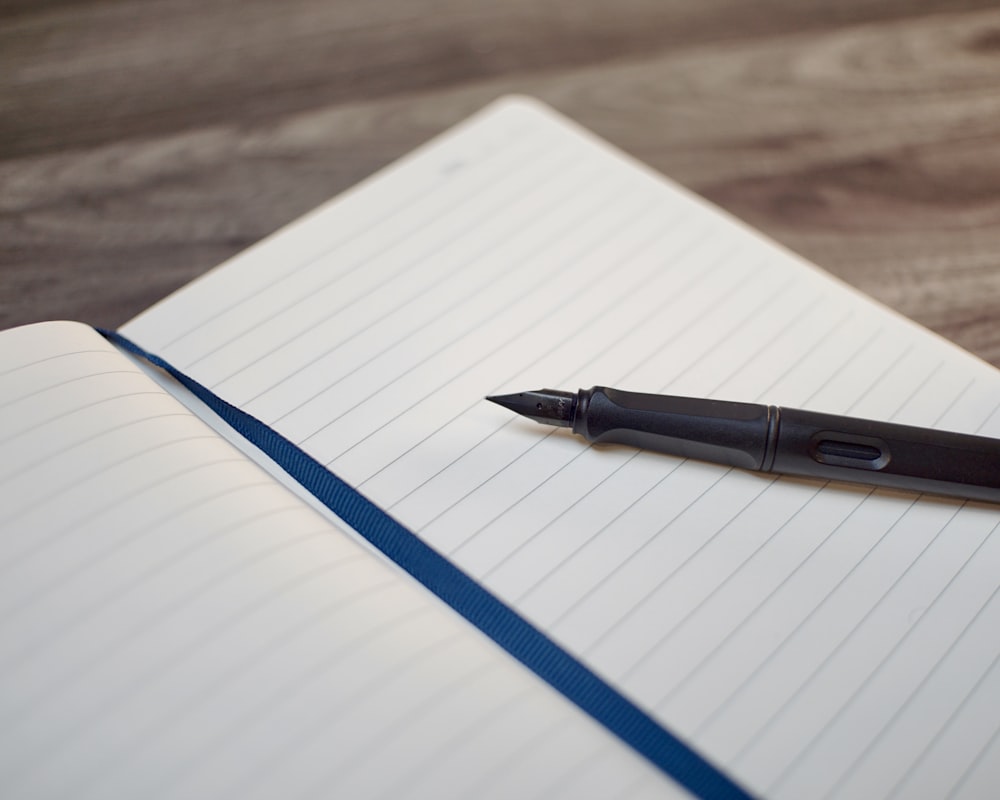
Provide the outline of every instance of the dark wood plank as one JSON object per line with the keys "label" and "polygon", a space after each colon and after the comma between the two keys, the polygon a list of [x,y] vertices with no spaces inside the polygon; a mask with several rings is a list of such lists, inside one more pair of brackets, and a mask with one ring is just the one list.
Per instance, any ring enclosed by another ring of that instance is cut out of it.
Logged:
{"label": "dark wood plank", "polygon": [[[20,4],[0,24],[0,101],[0,327],[59,316],[116,326],[160,297],[507,91],[532,93],[865,291],[1000,365],[1000,93],[1000,11],[952,3],[938,15],[924,2],[810,4],[773,2],[753,5],[765,20],[751,21],[751,4],[682,2],[546,3],[483,4],[438,0],[409,4],[341,2],[205,4],[172,1]],[[226,15],[248,39],[218,41]],[[344,46],[325,57],[324,38]],[[280,8],[302,16],[277,19]]]}
{"label": "dark wood plank", "polygon": [[[817,31],[866,21],[913,17],[934,11],[942,4],[927,0],[841,0],[835,3],[802,3],[797,0],[674,0],[564,0],[560,2],[529,0],[280,0],[154,0],[115,2],[19,3],[0,19],[0,75],[7,76],[0,100],[0,158],[98,144],[239,120],[256,121],[326,105],[365,100],[494,78],[655,55],[698,44],[742,40],[802,30]],[[989,0],[950,0],[950,11],[989,7]]]}

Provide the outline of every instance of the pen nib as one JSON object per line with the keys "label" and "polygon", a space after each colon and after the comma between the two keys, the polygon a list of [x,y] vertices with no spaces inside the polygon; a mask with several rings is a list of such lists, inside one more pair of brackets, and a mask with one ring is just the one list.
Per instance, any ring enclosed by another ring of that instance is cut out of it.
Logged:
{"label": "pen nib", "polygon": [[563,427],[572,427],[577,399],[575,393],[546,389],[505,395],[488,396],[486,399],[528,418],[540,423]]}

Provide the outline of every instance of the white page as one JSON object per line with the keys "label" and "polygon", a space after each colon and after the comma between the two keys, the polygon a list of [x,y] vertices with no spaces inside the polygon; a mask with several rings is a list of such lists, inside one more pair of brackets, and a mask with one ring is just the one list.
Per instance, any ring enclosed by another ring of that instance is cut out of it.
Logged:
{"label": "white page", "polygon": [[227,444],[90,329],[74,323],[48,323],[0,334],[0,673],[0,794],[4,797],[400,797],[598,797],[681,793],[667,779],[407,577],[361,547]]}
{"label": "white page", "polygon": [[[505,100],[143,314],[124,331],[297,442],[400,519],[705,754],[768,797],[877,796],[903,780],[919,759],[927,770],[959,780],[964,765],[947,746],[930,747],[944,727],[975,733],[968,752],[985,748],[998,727],[988,705],[964,700],[995,676],[1000,640],[972,630],[968,654],[956,637],[973,620],[995,614],[997,511],[993,507],[748,473],[615,447],[588,447],[577,438],[518,419],[480,398],[498,392],[604,384],[626,389],[767,402],[1000,436],[1000,379],[991,367],[865,298],[529,100]],[[956,710],[961,719],[948,722],[912,712],[926,704]],[[976,765],[978,780],[1000,777],[1000,760],[984,756]],[[944,688],[932,676],[956,672]]]}

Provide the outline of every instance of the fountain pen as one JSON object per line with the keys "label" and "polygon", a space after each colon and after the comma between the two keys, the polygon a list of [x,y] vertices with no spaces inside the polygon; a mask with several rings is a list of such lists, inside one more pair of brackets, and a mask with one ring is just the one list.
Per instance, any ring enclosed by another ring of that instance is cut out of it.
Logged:
{"label": "fountain pen", "polygon": [[597,386],[574,393],[547,389],[485,398],[537,422],[568,428],[592,442],[624,444],[648,450],[745,469],[833,481],[842,481],[1000,503],[1000,439],[760,404],[630,392]]}

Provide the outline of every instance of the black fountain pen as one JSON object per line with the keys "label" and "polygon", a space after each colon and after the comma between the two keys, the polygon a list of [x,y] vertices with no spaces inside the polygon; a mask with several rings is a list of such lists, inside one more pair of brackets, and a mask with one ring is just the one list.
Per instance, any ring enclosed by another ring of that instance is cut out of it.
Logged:
{"label": "black fountain pen", "polygon": [[697,459],[746,469],[838,481],[844,481],[1000,503],[1000,440],[996,439],[759,404],[627,392],[600,386],[573,393],[546,389],[515,394],[491,396],[489,400],[540,423],[570,428],[592,442],[624,444],[687,458]]}

